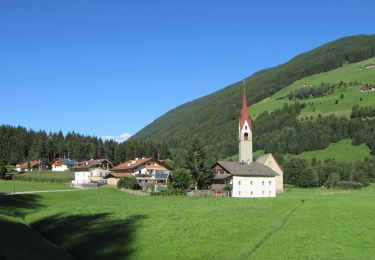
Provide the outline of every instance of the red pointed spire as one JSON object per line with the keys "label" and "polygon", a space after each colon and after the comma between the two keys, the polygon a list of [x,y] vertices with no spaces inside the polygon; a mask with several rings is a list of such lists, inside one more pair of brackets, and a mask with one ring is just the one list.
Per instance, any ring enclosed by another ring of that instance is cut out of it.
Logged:
{"label": "red pointed spire", "polygon": [[242,110],[240,122],[240,129],[242,129],[246,121],[247,121],[251,131],[252,129],[252,127],[251,120],[248,113],[247,99],[246,98],[245,84],[244,83],[243,95],[243,99]]}

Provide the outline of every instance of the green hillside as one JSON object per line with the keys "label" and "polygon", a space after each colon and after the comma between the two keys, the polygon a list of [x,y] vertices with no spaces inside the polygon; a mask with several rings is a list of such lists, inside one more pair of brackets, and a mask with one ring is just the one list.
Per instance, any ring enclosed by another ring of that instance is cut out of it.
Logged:
{"label": "green hillside", "polygon": [[330,144],[327,148],[320,150],[304,152],[296,156],[296,157],[310,161],[314,158],[318,160],[323,161],[326,159],[331,158],[335,159],[336,161],[345,162],[350,162],[361,161],[366,158],[371,156],[370,151],[367,145],[363,144],[356,146],[352,145],[352,141],[347,139],[339,142]]}
{"label": "green hillside", "polygon": [[[273,95],[250,107],[250,114],[254,117],[266,111],[270,112],[281,107],[286,103],[293,103],[295,102],[304,103],[308,106],[301,111],[300,118],[320,115],[325,116],[333,113],[337,115],[349,116],[351,112],[352,107],[357,104],[361,106],[373,106],[375,103],[375,92],[360,92],[364,84],[375,84],[375,68],[365,69],[363,68],[365,64],[375,63],[375,58],[371,58],[360,62],[349,64],[334,70],[306,77],[297,81]],[[319,86],[322,82],[340,85],[340,81],[349,85],[335,88],[334,92],[328,95],[321,97],[298,100],[289,100],[288,96],[290,92],[299,89],[302,83],[317,86]],[[343,93],[344,97],[340,98]],[[338,104],[334,103],[338,100]]]}
{"label": "green hillside", "polygon": [[[130,140],[150,140],[158,142],[166,142],[169,147],[186,149],[190,145],[193,138],[197,137],[201,139],[211,154],[223,158],[237,153],[237,142],[238,120],[242,99],[242,85],[240,81],[212,94],[182,105],[174,109],[157,119],[133,136]],[[361,35],[359,36],[347,37],[324,45],[311,51],[304,53],[281,65],[255,73],[246,79],[246,88],[249,104],[254,104],[271,96],[302,78],[340,68],[344,62],[354,63],[368,59],[375,56],[375,35]],[[353,104],[349,104],[345,110],[349,110]]]}

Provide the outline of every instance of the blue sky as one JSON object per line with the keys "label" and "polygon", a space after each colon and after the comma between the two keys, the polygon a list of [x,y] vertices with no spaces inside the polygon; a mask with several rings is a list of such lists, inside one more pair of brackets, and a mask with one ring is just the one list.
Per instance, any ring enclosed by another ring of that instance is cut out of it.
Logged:
{"label": "blue sky", "polygon": [[332,40],[349,35],[374,33],[375,1],[206,1],[79,1],[0,0],[0,84],[1,93],[0,106],[0,124],[20,125],[37,130],[56,131],[61,130],[65,133],[73,130],[86,135],[111,136],[123,139],[135,133],[157,118],[176,106],[216,91],[259,70],[286,62],[294,56]]}

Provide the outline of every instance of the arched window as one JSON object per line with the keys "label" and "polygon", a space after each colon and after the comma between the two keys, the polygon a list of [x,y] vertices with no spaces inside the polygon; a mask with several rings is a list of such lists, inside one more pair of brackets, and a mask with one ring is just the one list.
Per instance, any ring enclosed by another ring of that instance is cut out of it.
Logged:
{"label": "arched window", "polygon": [[247,131],[244,135],[244,140],[248,140],[248,134]]}

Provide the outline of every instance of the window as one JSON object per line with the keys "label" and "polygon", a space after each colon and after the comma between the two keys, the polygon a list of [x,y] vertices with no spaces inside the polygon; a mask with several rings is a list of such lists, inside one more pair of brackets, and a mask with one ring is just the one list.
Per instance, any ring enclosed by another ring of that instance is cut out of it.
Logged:
{"label": "window", "polygon": [[253,191],[251,191],[251,195],[253,195]]}
{"label": "window", "polygon": [[265,193],[265,191],[262,191],[263,196]]}
{"label": "window", "polygon": [[271,185],[271,183],[273,182],[269,181],[269,185]]}
{"label": "window", "polygon": [[239,191],[239,195],[241,195],[241,191]]}
{"label": "window", "polygon": [[245,130],[247,130],[247,124],[245,127]]}
{"label": "window", "polygon": [[253,181],[250,181],[250,185],[253,185]]}
{"label": "window", "polygon": [[244,135],[244,140],[248,140],[248,134],[247,131]]}
{"label": "window", "polygon": [[269,191],[269,195],[271,195],[271,191]]}
{"label": "window", "polygon": [[241,185],[241,181],[238,181],[238,185]]}
{"label": "window", "polygon": [[262,185],[264,185],[264,181],[262,181]]}

